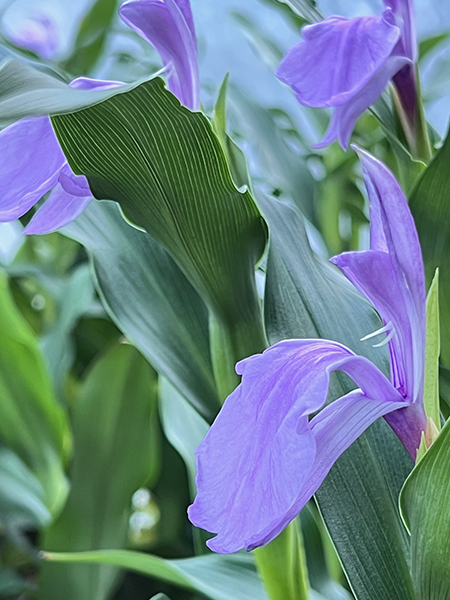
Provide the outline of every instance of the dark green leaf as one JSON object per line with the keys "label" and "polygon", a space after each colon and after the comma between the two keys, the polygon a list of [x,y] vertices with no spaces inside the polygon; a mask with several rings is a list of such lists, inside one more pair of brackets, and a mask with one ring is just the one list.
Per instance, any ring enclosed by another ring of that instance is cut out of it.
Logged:
{"label": "dark green leaf", "polygon": [[448,501],[450,494],[450,421],[447,421],[439,436],[416,466],[405,483],[400,496],[400,505],[405,522],[411,534],[411,568],[417,596],[421,600],[448,600],[450,596],[450,571],[449,567],[450,545],[450,514],[448,508]]}
{"label": "dark green leaf", "polygon": [[[147,362],[132,345],[123,344],[115,347],[97,362],[84,381],[73,410],[74,456],[70,472],[71,488],[67,503],[61,515],[44,536],[44,548],[57,551],[73,551],[109,548],[122,548],[126,546],[132,494],[147,481],[155,475],[159,465],[157,408],[157,385],[156,374]],[[66,600],[100,599],[107,598],[118,571],[109,567],[78,567],[46,564],[42,572],[40,596],[43,600],[60,599],[62,589]]]}
{"label": "dark green leaf", "polygon": [[[408,553],[408,541],[398,513],[396,500],[401,487],[411,468],[411,461],[398,440],[383,421],[378,421],[345,452],[332,469],[316,496],[322,513],[357,599],[388,598],[394,600],[414,600],[407,559]],[[386,371],[387,367],[385,349],[373,349],[369,343],[360,342],[360,338],[378,328],[379,322],[374,311],[337,271],[314,256],[309,245],[301,217],[294,207],[273,199],[260,197],[258,202],[269,225],[271,240],[267,269],[266,298],[266,325],[271,344],[284,338],[301,337],[320,337],[335,340],[350,346],[355,352],[366,355]],[[332,379],[331,394],[334,399],[351,390],[347,379],[337,376]]]}
{"label": "dark green leaf", "polygon": [[448,166],[450,162],[450,133],[443,145],[421,177],[411,195],[410,206],[414,217],[420,240],[424,259],[427,287],[430,283],[438,266],[439,270],[439,293],[441,340],[441,359],[445,366],[450,366],[450,267],[449,259],[450,255],[450,204],[448,200],[450,196],[450,174]]}
{"label": "dark green leaf", "polygon": [[114,321],[123,332],[140,350],[158,371],[164,374],[202,414],[212,419],[220,406],[214,384],[208,342],[208,317],[206,307],[179,268],[164,249],[149,235],[130,226],[123,218],[117,205],[111,202],[95,202],[90,205],[77,220],[65,228],[64,232],[84,245],[90,253],[98,288],[105,306]]}
{"label": "dark green leaf", "polygon": [[117,200],[127,215],[165,246],[215,315],[235,331],[240,330],[243,337],[252,323],[258,322],[259,309],[254,280],[254,268],[264,249],[266,235],[263,221],[248,191],[238,191],[232,180],[224,153],[208,119],[202,113],[189,111],[165,88],[161,79],[157,78],[141,85],[128,93],[121,94],[93,107],[68,115],[53,118],[53,122],[64,151],[75,172],[86,174],[96,198]]}
{"label": "dark green leaf", "polygon": [[67,487],[62,463],[70,446],[70,436],[66,416],[54,397],[52,386],[45,361],[34,334],[17,310],[10,295],[7,279],[0,270],[0,414],[0,435],[5,443],[16,453],[40,481],[45,493],[45,503],[51,512],[57,512],[65,498]]}

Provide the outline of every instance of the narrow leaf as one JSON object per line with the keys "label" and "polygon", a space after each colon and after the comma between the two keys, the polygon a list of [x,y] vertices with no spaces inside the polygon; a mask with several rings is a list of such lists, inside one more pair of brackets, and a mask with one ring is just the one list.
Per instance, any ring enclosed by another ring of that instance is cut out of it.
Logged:
{"label": "narrow leaf", "polygon": [[427,417],[431,419],[439,432],[440,428],[439,387],[439,365],[440,343],[439,316],[439,272],[437,269],[427,296],[427,327],[426,340],[425,363],[424,402],[425,410]]}

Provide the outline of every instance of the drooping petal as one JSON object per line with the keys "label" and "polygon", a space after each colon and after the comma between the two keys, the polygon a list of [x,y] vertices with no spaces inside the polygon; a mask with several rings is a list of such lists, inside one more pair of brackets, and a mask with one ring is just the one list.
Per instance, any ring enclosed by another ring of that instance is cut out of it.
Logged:
{"label": "drooping petal", "polygon": [[385,252],[370,250],[371,251],[347,252],[332,258],[331,262],[339,267],[352,284],[368,299],[378,312],[384,324],[389,326],[387,334],[395,333],[389,343],[391,354],[391,374],[394,387],[399,388],[411,403],[414,398],[415,365],[414,360],[414,341],[411,320],[416,318],[410,295],[403,278],[399,278],[389,255]]}
{"label": "drooping petal", "polygon": [[327,146],[337,139],[343,149],[347,149],[351,135],[357,120],[367,108],[373,104],[383,91],[392,77],[402,69],[405,65],[409,64],[409,60],[405,57],[399,56],[390,56],[382,66],[372,77],[365,86],[346,103],[336,108],[333,113],[328,130],[324,138],[313,147],[320,148]]}
{"label": "drooping petal", "polygon": [[340,398],[324,408],[319,414],[310,421],[309,426],[314,438],[316,449],[315,459],[307,477],[299,491],[296,501],[285,516],[285,522],[281,522],[273,529],[251,539],[248,548],[250,550],[267,543],[276,537],[280,533],[287,523],[296,517],[309,500],[317,491],[333,465],[343,452],[377,419],[388,414],[392,414],[403,407],[403,403],[380,399],[369,398],[359,390],[355,390]]}
{"label": "drooping petal", "polygon": [[111,80],[102,80],[85,77],[78,77],[70,82],[70,87],[77,89],[99,91],[117,88],[125,85],[123,82]]}
{"label": "drooping petal", "polygon": [[66,191],[60,182],[54,188],[44,204],[39,209],[23,232],[27,234],[41,234],[50,233],[64,226],[76,218],[88,205],[94,199],[88,190],[88,196],[80,196],[71,194]]}
{"label": "drooping petal", "polygon": [[333,16],[319,23],[304,27],[302,31],[304,40],[290,51],[283,60],[276,73],[279,78],[293,88],[300,103],[314,107],[336,107],[345,104],[363,89],[387,61],[400,36],[400,30],[384,16],[378,17],[362,17],[354,19]]}
{"label": "drooping petal", "polygon": [[61,169],[66,161],[57,141],[49,119],[43,118],[25,119],[11,125],[0,132],[0,221],[11,221],[23,215],[48,191],[56,184]]}
{"label": "drooping petal", "polygon": [[292,509],[308,479],[316,458],[316,443],[308,422],[308,415],[318,410],[326,401],[330,371],[340,369],[352,377],[368,396],[379,398],[386,402],[402,405],[403,399],[382,373],[367,359],[355,355],[348,349],[338,343],[322,340],[287,340],[272,347],[262,354],[248,358],[237,365],[237,372],[243,375],[241,384],[229,397],[204,440],[197,450],[197,498],[189,510],[189,517],[194,524],[219,535],[207,543],[214,551],[226,553],[264,543],[276,535],[296,514],[292,514]]}
{"label": "drooping petal", "polygon": [[160,55],[164,64],[172,67],[169,76],[169,87],[184,105],[195,110],[199,108],[199,84],[198,61],[196,39],[189,3],[185,0],[130,0],[121,6],[120,13],[122,19],[140,35],[156,48]]}

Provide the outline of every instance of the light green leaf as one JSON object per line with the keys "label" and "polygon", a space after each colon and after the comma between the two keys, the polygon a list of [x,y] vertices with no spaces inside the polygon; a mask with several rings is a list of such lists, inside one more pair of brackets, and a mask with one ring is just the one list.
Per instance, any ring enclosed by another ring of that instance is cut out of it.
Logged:
{"label": "light green leaf", "polygon": [[440,429],[439,388],[439,365],[440,343],[439,316],[439,272],[437,269],[427,296],[427,328],[426,339],[425,362],[424,401],[425,410],[427,417],[431,419],[439,432]]}
{"label": "light green leaf", "polygon": [[[94,365],[83,384],[73,410],[74,456],[70,471],[71,489],[66,506],[60,516],[44,536],[43,547],[49,550],[62,551],[92,550],[106,548],[122,548],[126,547],[132,494],[147,481],[155,476],[159,466],[156,373],[133,346],[123,344],[113,348]],[[44,600],[60,599],[63,588],[65,600],[106,599],[116,579],[117,569],[102,567],[46,566],[42,570],[40,597]]]}
{"label": "light green leaf", "polygon": [[[408,540],[398,513],[396,499],[403,483],[412,467],[412,463],[397,438],[383,421],[379,420],[348,449],[335,464],[316,495],[318,503],[355,595],[359,598],[388,598],[392,600],[415,600],[408,565]],[[320,337],[344,343],[358,353],[367,356],[387,372],[387,359],[384,349],[375,349],[359,339],[380,327],[379,321],[373,309],[336,270],[316,257],[311,251],[301,217],[295,207],[274,199],[258,196],[259,204],[269,225],[271,243],[268,257],[265,304],[266,308],[266,326],[271,343],[288,338]],[[337,398],[350,390],[349,380],[337,373],[331,380],[330,398]]]}
{"label": "light green leaf", "polygon": [[4,447],[0,451],[0,520],[7,528],[18,526],[42,526],[49,523],[51,516],[44,503],[44,492],[40,483],[33,474],[14,452]]}
{"label": "light green leaf", "polygon": [[25,117],[46,115],[55,113],[60,114],[82,108],[99,102],[115,94],[124,92],[138,85],[137,83],[126,85],[120,88],[103,91],[93,91],[70,88],[55,72],[52,76],[48,74],[14,58],[5,58],[0,64],[0,125],[5,125]]}
{"label": "light green leaf", "polygon": [[196,491],[195,481],[196,471],[195,450],[205,436],[209,428],[208,424],[167,379],[161,378],[159,385],[160,411],[163,430],[168,440],[177,451],[183,459],[187,468],[190,481],[192,499],[195,495]]}
{"label": "light green leaf", "polygon": [[[200,557],[178,560],[169,560],[148,554],[128,551],[105,551],[98,552],[88,552],[64,554],[45,553],[43,557],[50,561],[88,563],[113,565],[140,573],[203,594],[211,600],[247,600],[251,599],[263,600],[267,599],[264,589],[255,569],[251,555],[239,554],[226,556],[212,554]],[[53,567],[49,563],[48,568]]]}
{"label": "light green leaf", "polygon": [[286,4],[299,16],[309,22],[315,22],[323,19],[321,14],[316,7],[316,0],[278,0],[281,2]]}
{"label": "light green leaf", "polygon": [[165,375],[200,412],[210,420],[214,417],[220,405],[215,388],[208,342],[208,317],[206,307],[171,257],[151,236],[132,227],[123,219],[118,205],[112,202],[93,202],[76,220],[64,229],[64,233],[83,244],[90,254],[98,289],[105,307],[113,320],[126,337],[133,342],[159,372]]}
{"label": "light green leaf", "polygon": [[66,415],[55,399],[46,364],[35,335],[16,308],[11,297],[5,275],[0,270],[0,414],[0,435],[5,443],[15,452],[39,480],[44,490],[46,507],[53,513],[57,512],[64,501],[67,491],[67,485],[62,465],[70,448],[70,435]]}
{"label": "light green leaf", "polygon": [[450,545],[450,514],[448,510],[448,501],[450,494],[450,421],[447,421],[439,436],[416,466],[403,486],[400,497],[400,506],[405,523],[411,535],[411,569],[417,596],[421,600],[448,600],[450,596],[450,572],[449,567]]}
{"label": "light green leaf", "polygon": [[424,259],[427,284],[431,283],[435,270],[439,267],[439,294],[440,316],[441,350],[441,360],[445,366],[450,367],[450,261],[450,204],[448,200],[450,193],[450,173],[448,167],[450,160],[450,135],[447,135],[445,142],[419,180],[410,197],[410,205],[415,221],[418,232]]}
{"label": "light green leaf", "polygon": [[165,87],[161,79],[157,78],[93,107],[68,115],[53,117],[53,124],[66,156],[75,172],[86,175],[96,198],[116,200],[130,219],[148,232],[167,249],[218,320],[229,330],[241,357],[265,344],[255,283],[254,268],[264,249],[267,234],[262,218],[248,191],[239,191],[234,185],[222,147],[205,115],[187,110]]}

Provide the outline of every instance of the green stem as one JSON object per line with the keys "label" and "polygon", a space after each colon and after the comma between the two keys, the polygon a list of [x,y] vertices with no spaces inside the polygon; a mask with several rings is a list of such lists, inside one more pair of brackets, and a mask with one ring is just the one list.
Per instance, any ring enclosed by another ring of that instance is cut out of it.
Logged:
{"label": "green stem", "polygon": [[308,600],[309,584],[302,536],[298,521],[294,519],[281,534],[266,546],[256,549],[254,553],[257,567],[266,589],[270,600]]}

